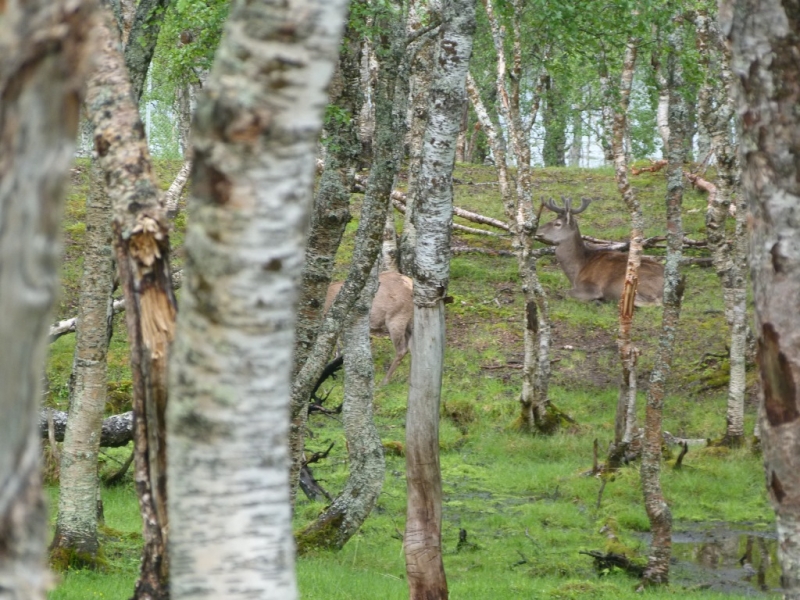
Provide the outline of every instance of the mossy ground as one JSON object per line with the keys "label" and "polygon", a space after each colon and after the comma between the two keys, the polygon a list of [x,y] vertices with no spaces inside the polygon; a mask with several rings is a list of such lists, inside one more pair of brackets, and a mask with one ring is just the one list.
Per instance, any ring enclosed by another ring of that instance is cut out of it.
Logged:
{"label": "mossy ground", "polygon": [[[578,303],[567,296],[568,282],[551,258],[540,261],[539,274],[548,292],[553,327],[551,399],[576,422],[551,436],[532,436],[515,430],[521,370],[523,305],[513,258],[465,254],[452,259],[450,292],[456,301],[447,308],[448,347],[446,351],[440,449],[444,485],[443,546],[451,598],[634,598],[635,581],[617,570],[598,575],[589,557],[578,554],[580,550],[604,550],[608,542],[601,528],[612,519],[621,544],[642,554],[647,551],[643,535],[650,528],[643,505],[637,464],[623,468],[606,487],[598,508],[599,480],[582,474],[591,467],[593,440],[598,439],[602,455],[612,437],[619,367],[616,345],[616,306]],[[312,599],[407,598],[401,537],[405,519],[404,424],[409,360],[405,360],[391,383],[375,392],[376,421],[387,452],[386,481],[375,510],[361,530],[340,552],[311,552],[297,562],[301,597]],[[665,411],[664,428],[676,435],[694,438],[719,438],[724,434],[727,373],[726,334],[719,283],[712,269],[686,266],[687,287]],[[747,448],[728,450],[691,448],[679,472],[666,467],[661,481],[678,530],[712,522],[734,523],[742,528],[769,527],[774,517],[764,492],[762,461]],[[138,509],[131,481],[104,491],[107,524],[120,534],[105,537],[106,571],[69,571],[51,599],[122,598],[129,596],[138,570],[139,547]],[[590,196],[596,199],[580,220],[583,234],[618,240],[626,238],[628,220],[609,169],[535,169],[535,197]],[[82,240],[81,216],[86,166],[75,174],[65,220],[64,292],[58,317],[72,316],[76,304]],[[348,474],[345,445],[339,417],[312,416],[307,446],[316,451],[336,442],[328,460],[312,466],[317,479],[331,494],[340,491]],[[492,168],[459,164],[455,189],[457,205],[502,219],[502,210]],[[663,234],[665,181],[662,172],[632,178],[643,207],[649,236]],[[632,336],[642,350],[638,380],[645,386],[658,336],[660,308],[637,310]],[[129,381],[124,326],[118,316],[109,362],[115,411],[124,410]],[[64,408],[73,341],[67,337],[53,345],[48,366],[51,405]],[[723,598],[738,597],[704,588],[703,582],[677,581],[667,588],[646,590],[646,597]],[[688,190],[684,202],[684,226],[690,238],[703,239],[705,196]],[[296,528],[304,527],[325,508],[300,496],[296,509]],[[392,358],[389,338],[375,339],[376,373],[382,373]],[[460,244],[508,250],[505,239],[457,235]],[[357,222],[354,217],[340,255],[338,275],[343,276]],[[185,216],[177,220],[173,246],[179,262]],[[746,432],[752,434],[755,408],[751,392],[746,409]],[[108,471],[126,457],[126,448],[107,454]],[[165,186],[179,163],[165,163],[158,166]],[[328,401],[332,406],[340,403],[341,382]],[[469,544],[458,546],[459,529],[466,529]],[[361,203],[354,197],[355,217]]]}

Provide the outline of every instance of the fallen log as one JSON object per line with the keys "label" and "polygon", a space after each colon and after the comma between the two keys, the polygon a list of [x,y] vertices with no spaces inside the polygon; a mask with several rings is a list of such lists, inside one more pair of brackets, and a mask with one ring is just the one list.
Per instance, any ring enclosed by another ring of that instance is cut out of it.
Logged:
{"label": "fallen log", "polygon": [[[121,447],[133,440],[133,411],[124,413],[110,416],[103,421],[100,444],[101,447]],[[55,441],[62,442],[65,434],[68,412],[44,409],[40,412],[39,427],[42,439],[48,439],[48,413],[52,414],[53,429]]]}

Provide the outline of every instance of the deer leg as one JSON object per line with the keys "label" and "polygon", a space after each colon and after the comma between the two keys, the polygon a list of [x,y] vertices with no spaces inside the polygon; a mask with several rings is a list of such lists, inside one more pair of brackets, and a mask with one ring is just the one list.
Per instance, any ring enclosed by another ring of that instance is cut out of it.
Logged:
{"label": "deer leg", "polygon": [[408,352],[408,340],[405,332],[400,332],[390,331],[390,338],[392,341],[395,351],[395,356],[386,373],[380,385],[386,385],[404,357]]}

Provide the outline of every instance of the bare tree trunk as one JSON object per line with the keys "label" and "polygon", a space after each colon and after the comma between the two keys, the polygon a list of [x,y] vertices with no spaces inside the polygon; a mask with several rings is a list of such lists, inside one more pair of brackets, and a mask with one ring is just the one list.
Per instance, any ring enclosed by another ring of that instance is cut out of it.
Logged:
{"label": "bare tree trunk", "polygon": [[[410,199],[417,191],[419,170],[421,165],[424,133],[429,119],[429,100],[436,48],[436,39],[429,34],[407,47],[406,59],[410,64],[408,138],[407,194]],[[414,209],[413,202],[408,202],[399,247],[399,265],[401,272],[409,274],[413,267],[416,244],[416,232],[413,214]],[[419,0],[410,0],[406,30],[408,36],[416,35],[426,22],[439,15],[441,11],[441,0],[433,0],[426,2]]]}
{"label": "bare tree trunk", "polygon": [[105,174],[108,191],[114,207],[113,225],[116,257],[126,302],[126,317],[131,353],[135,423],[135,481],[142,514],[145,541],[140,576],[135,588],[134,598],[168,598],[168,568],[166,534],[168,528],[166,500],[166,435],[164,417],[167,401],[167,360],[174,329],[175,302],[172,290],[169,261],[169,225],[162,207],[138,110],[135,106],[112,15],[106,8],[96,29],[100,48],[96,69],[87,86],[87,112],[94,125],[97,162]]}
{"label": "bare tree trunk", "polygon": [[72,161],[79,120],[80,95],[91,49],[90,38],[94,2],[32,1],[3,3],[0,30],[0,170],[0,316],[0,338],[4,347],[14,349],[0,353],[0,524],[0,598],[43,600],[52,582],[45,567],[47,518],[41,483],[38,416],[50,313],[59,289],[59,233],[61,209],[67,170]]}
{"label": "bare tree trunk", "polygon": [[[543,80],[536,92],[536,97],[527,120],[523,120],[520,110],[520,84],[522,59],[520,26],[522,5],[515,0],[512,4],[514,10],[513,73],[509,78],[506,67],[504,37],[505,31],[499,24],[491,0],[485,2],[496,53],[498,57],[496,87],[500,99],[499,109],[508,128],[511,145],[518,165],[515,187],[511,188],[504,143],[481,100],[474,82],[468,78],[468,93],[493,151],[506,218],[514,237],[512,243],[516,257],[525,301],[524,332],[524,359],[522,389],[520,396],[521,411],[518,424],[521,430],[551,433],[561,425],[562,415],[548,399],[550,327],[546,297],[536,272],[533,240],[538,224],[538,212],[533,210],[530,168],[530,148],[527,141],[531,126],[535,121]],[[506,89],[506,77],[511,80],[511,94]]]}
{"label": "bare tree trunk", "polygon": [[583,131],[582,111],[577,106],[573,106],[571,111],[572,123],[572,141],[569,148],[568,167],[579,168],[582,155]]}
{"label": "bare tree trunk", "polygon": [[[314,201],[298,300],[293,373],[295,377],[304,365],[315,341],[320,322],[327,289],[330,284],[336,255],[346,226],[350,219],[349,205],[354,176],[361,150],[358,137],[357,116],[361,111],[364,97],[359,83],[361,36],[351,22],[345,30],[337,71],[332,79],[329,102],[343,113],[326,123],[324,144],[328,147],[325,157],[324,167]],[[352,10],[364,6],[364,0],[352,2]]]}
{"label": "bare tree trunk", "polygon": [[344,397],[342,417],[347,444],[350,474],[343,490],[317,519],[296,535],[299,555],[316,548],[327,549],[341,549],[358,530],[371,512],[382,488],[385,471],[384,455],[381,440],[373,419],[372,407],[374,387],[374,368],[370,344],[369,313],[378,284],[376,269],[362,291],[356,304],[348,316],[344,332]]}
{"label": "bare tree trunk", "polygon": [[[96,499],[99,493],[97,469],[101,430],[107,394],[107,367],[106,358],[109,339],[109,315],[113,282],[113,266],[111,242],[111,203],[100,177],[93,173],[91,190],[87,196],[86,217],[86,244],[76,329],[76,340],[71,379],[69,417],[61,453],[58,513],[54,538],[51,545],[51,562],[61,569],[75,565],[75,560],[94,566],[99,548]],[[93,172],[100,168],[93,164]]]}
{"label": "bare tree trunk", "polygon": [[441,512],[442,488],[439,455],[438,429],[445,340],[444,302],[449,281],[450,225],[452,218],[452,174],[455,156],[455,147],[466,97],[464,92],[476,23],[474,0],[443,0],[442,23],[432,82],[428,125],[426,129],[417,191],[413,200],[415,204],[414,219],[418,233],[414,269],[414,335],[412,339],[412,361],[406,427],[406,466],[408,505],[404,543],[407,575],[411,599],[448,598],[448,592],[441,551]]}
{"label": "bare tree trunk", "polygon": [[625,279],[619,306],[619,329],[617,343],[621,359],[622,371],[615,423],[615,439],[607,463],[607,468],[612,471],[619,467],[632,440],[636,425],[635,403],[636,397],[636,366],[639,350],[631,340],[631,329],[638,278],[638,271],[641,260],[644,222],[639,202],[628,180],[628,168],[623,144],[627,123],[627,113],[636,58],[638,40],[630,39],[626,44],[619,90],[620,101],[614,116],[612,145],[614,154],[615,174],[618,189],[631,215],[631,235]]}
{"label": "bare tree trunk", "polygon": [[292,463],[290,475],[291,497],[293,503],[298,485],[304,447],[304,432],[307,419],[308,403],[313,387],[323,370],[341,330],[347,314],[355,303],[380,253],[382,232],[390,205],[390,196],[401,158],[407,96],[407,73],[402,60],[405,43],[398,5],[385,5],[376,17],[376,28],[387,33],[381,37],[381,62],[376,93],[376,129],[375,154],[356,236],[356,246],[349,272],[340,292],[328,310],[319,329],[315,343],[292,385],[290,444]]}
{"label": "bare tree trunk", "polygon": [[196,114],[194,136],[195,161],[186,249],[187,263],[171,377],[174,399],[169,409],[171,544],[172,557],[171,590],[174,599],[296,598],[288,468],[288,420],[297,288],[301,274],[314,171],[314,156],[346,14],[346,0],[235,1],[234,2],[212,70]]}
{"label": "bare tree trunk", "polygon": [[124,60],[131,82],[131,93],[137,106],[142,95],[146,78],[155,49],[163,20],[171,0],[138,0],[129,36],[125,42]]}
{"label": "bare tree trunk", "polygon": [[682,96],[683,76],[681,67],[682,33],[679,29],[669,34],[666,85],[669,94],[668,111],[668,153],[666,211],[667,215],[667,257],[664,275],[664,294],[661,333],[657,352],[648,390],[642,450],[641,478],[646,511],[651,525],[652,538],[647,564],[642,581],[643,585],[668,584],[671,550],[671,511],[663,495],[660,482],[660,467],[663,441],[662,422],[666,383],[669,377],[685,282],[678,271],[682,255],[683,230],[681,212],[683,193],[683,165],[685,157],[684,132],[686,109]]}
{"label": "bare tree trunk", "polygon": [[602,132],[599,137],[600,146],[603,148],[604,160],[607,165],[614,165],[615,157],[613,148],[614,124],[614,109],[612,105],[612,99],[610,77],[607,62],[605,56],[601,56],[599,67],[599,85],[602,104],[600,118],[600,129]]}
{"label": "bare tree trunk", "polygon": [[736,214],[736,225],[733,240],[727,240],[725,223],[730,210],[733,195],[739,191],[739,168],[733,138],[733,109],[731,93],[730,51],[720,39],[716,26],[707,15],[699,13],[695,18],[702,63],[706,70],[706,79],[698,101],[699,117],[710,137],[717,160],[717,177],[713,192],[710,190],[706,218],[706,237],[713,256],[715,269],[722,284],[726,319],[731,331],[730,355],[730,373],[725,436],[720,443],[735,447],[744,442],[745,357],[747,328],[746,319],[746,222],[747,208],[740,193]]}
{"label": "bare tree trunk", "polygon": [[771,0],[755,3],[722,1],[720,9],[722,29],[731,45],[734,87],[741,123],[742,186],[750,212],[749,219],[752,242],[750,246],[750,265],[754,288],[759,365],[763,397],[759,422],[768,491],[775,510],[784,599],[800,599],[800,431],[800,405],[797,386],[800,379],[800,334],[796,308],[800,294],[800,229],[797,222],[797,208],[800,195],[800,119],[796,108],[800,105],[800,63],[797,59],[800,34],[800,14],[796,6]]}

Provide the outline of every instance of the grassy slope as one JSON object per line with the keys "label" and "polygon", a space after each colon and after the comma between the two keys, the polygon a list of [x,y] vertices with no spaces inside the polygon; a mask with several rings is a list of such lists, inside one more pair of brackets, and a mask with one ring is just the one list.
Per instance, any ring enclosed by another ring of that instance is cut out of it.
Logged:
{"label": "grassy slope", "polygon": [[[541,277],[549,293],[554,325],[552,399],[579,423],[575,427],[549,438],[524,436],[509,429],[516,415],[522,345],[520,325],[522,308],[514,259],[464,254],[453,259],[451,292],[456,301],[448,307],[448,335],[441,442],[445,500],[443,546],[452,598],[633,598],[633,579],[614,571],[599,579],[589,559],[577,551],[606,548],[602,525],[613,523],[623,543],[641,552],[647,551],[641,533],[648,530],[636,465],[626,468],[606,488],[600,508],[596,508],[599,480],[581,475],[591,464],[593,439],[604,449],[612,436],[618,367],[615,342],[616,308],[580,304],[566,297],[568,282],[551,259],[541,262]],[[690,437],[719,437],[724,431],[726,363],[712,354],[725,354],[725,330],[719,286],[712,270],[687,267],[688,287],[675,362],[675,377],[666,403],[665,428],[675,434]],[[389,455],[384,490],[377,507],[361,531],[341,553],[320,553],[301,559],[297,567],[302,597],[326,599],[407,598],[401,542],[405,510],[404,459]],[[714,520],[767,527],[773,517],[765,497],[760,459],[747,451],[691,450],[681,471],[665,470],[663,484],[677,527]],[[51,598],[122,598],[129,592],[137,570],[136,505],[130,481],[124,487],[106,491],[109,573],[70,572]],[[584,234],[623,240],[627,222],[609,170],[535,170],[536,196],[598,197],[581,221]],[[318,416],[311,419],[309,449],[323,449],[329,440],[337,442],[328,460],[313,467],[322,485],[335,494],[347,475],[345,444],[338,418]],[[503,216],[491,168],[462,166],[457,170],[456,204],[495,217]],[[377,391],[375,402],[378,425],[384,442],[404,442],[404,413],[409,361],[404,362],[390,385]],[[81,182],[78,178],[67,210],[65,292],[60,318],[74,310],[81,237]],[[633,179],[647,218],[647,236],[664,232],[664,176],[647,174]],[[64,406],[73,340],[65,339],[54,345],[48,370],[52,404]],[[634,335],[643,352],[640,363],[643,383],[652,360],[661,312],[654,308],[638,312]],[[121,322],[110,361],[116,411],[125,408],[128,377]],[[705,198],[690,191],[685,200],[685,227],[690,237],[702,238]],[[647,592],[649,597],[734,598],[675,584],[671,588]],[[324,506],[299,498],[295,526],[311,521]],[[388,367],[393,348],[385,337],[374,344],[378,372]],[[506,241],[465,236],[458,239],[471,246],[505,248]],[[465,528],[470,546],[457,550],[458,533]],[[752,431],[754,406],[747,404],[747,431]],[[341,250],[341,264],[347,263],[351,240]],[[341,384],[332,393],[330,403],[339,402]],[[163,165],[167,174],[177,169],[178,164]]]}

